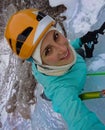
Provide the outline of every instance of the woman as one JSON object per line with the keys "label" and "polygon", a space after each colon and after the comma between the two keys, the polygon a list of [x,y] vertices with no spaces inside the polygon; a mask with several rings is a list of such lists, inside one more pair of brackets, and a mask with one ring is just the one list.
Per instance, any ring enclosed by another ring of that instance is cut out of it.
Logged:
{"label": "woman", "polygon": [[[26,60],[30,60],[32,63],[32,70],[33,74],[39,83],[41,83],[44,89],[44,94],[52,103],[53,108],[56,112],[60,113],[63,118],[67,124],[69,130],[94,130],[92,129],[99,130],[104,130],[105,126],[100,122],[96,115],[87,108],[84,104],[79,97],[79,95],[81,92],[84,86],[86,78],[86,65],[84,60],[79,54],[78,55],[74,49],[79,49],[84,43],[95,39],[91,34],[87,34],[83,37],[70,42],[55,28],[54,27],[55,21],[49,16],[44,15],[43,13],[35,9],[29,9],[27,10],[23,10],[19,12],[18,12],[11,17],[7,25],[5,32],[5,36],[13,52],[21,58]],[[92,45],[91,49],[90,47],[90,52],[94,51],[93,50],[94,46]],[[91,57],[92,53],[88,55]]]}

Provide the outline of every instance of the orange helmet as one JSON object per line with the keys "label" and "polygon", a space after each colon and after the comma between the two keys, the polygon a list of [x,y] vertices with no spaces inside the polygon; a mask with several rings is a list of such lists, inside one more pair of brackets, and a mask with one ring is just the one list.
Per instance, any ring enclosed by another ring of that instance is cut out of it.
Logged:
{"label": "orange helmet", "polygon": [[18,55],[20,58],[24,59],[28,59],[33,53],[35,49],[41,40],[44,35],[55,23],[55,21],[49,16],[44,14],[38,10],[36,9],[26,9],[18,12],[13,15],[12,15],[7,24],[5,31],[5,36],[10,46],[14,53]]}

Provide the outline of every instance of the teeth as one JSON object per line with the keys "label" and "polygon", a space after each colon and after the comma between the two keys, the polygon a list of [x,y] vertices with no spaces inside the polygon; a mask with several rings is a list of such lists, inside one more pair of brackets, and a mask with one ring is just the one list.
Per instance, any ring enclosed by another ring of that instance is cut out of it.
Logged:
{"label": "teeth", "polygon": [[66,55],[67,56],[68,55],[68,51]]}
{"label": "teeth", "polygon": [[68,53],[68,51],[65,56],[64,57],[64,58],[67,57]]}

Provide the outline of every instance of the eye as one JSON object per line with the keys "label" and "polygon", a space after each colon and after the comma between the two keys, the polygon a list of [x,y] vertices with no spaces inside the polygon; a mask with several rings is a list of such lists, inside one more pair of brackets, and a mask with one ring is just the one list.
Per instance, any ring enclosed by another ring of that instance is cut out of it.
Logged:
{"label": "eye", "polygon": [[56,42],[57,41],[59,37],[59,33],[56,31],[55,30],[53,37],[54,41]]}
{"label": "eye", "polygon": [[52,50],[52,48],[53,47],[49,46],[45,49],[45,56],[49,56],[47,55],[51,54]]}

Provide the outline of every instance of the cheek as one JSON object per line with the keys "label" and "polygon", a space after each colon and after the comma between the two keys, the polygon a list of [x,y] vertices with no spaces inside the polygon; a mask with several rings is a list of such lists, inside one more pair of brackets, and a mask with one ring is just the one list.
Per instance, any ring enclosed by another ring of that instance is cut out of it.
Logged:
{"label": "cheek", "polygon": [[58,61],[58,60],[57,56],[53,55],[54,56],[48,56],[47,58],[43,58],[43,63],[49,65],[55,65]]}

